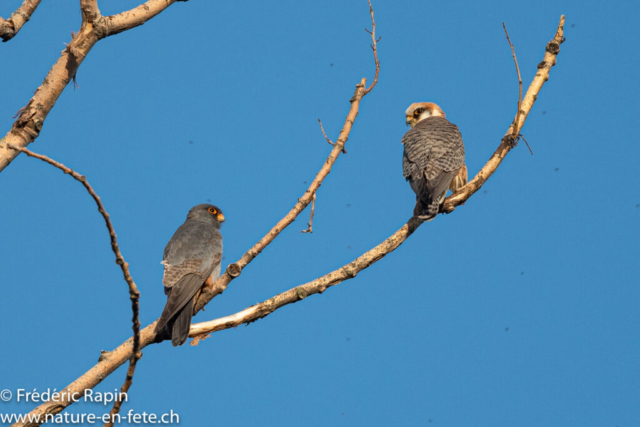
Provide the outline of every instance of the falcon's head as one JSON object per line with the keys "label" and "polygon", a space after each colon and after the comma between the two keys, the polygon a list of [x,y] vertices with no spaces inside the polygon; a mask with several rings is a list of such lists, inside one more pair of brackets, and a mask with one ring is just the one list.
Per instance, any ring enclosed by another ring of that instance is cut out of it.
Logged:
{"label": "falcon's head", "polygon": [[406,118],[406,124],[411,127],[414,127],[420,121],[429,117],[441,117],[446,118],[445,114],[441,108],[434,103],[428,102],[412,103],[405,112]]}
{"label": "falcon's head", "polygon": [[218,228],[220,227],[221,223],[225,221],[224,215],[219,208],[213,205],[209,204],[201,204],[195,206],[191,208],[187,216],[187,219],[196,219],[205,221],[210,223]]}

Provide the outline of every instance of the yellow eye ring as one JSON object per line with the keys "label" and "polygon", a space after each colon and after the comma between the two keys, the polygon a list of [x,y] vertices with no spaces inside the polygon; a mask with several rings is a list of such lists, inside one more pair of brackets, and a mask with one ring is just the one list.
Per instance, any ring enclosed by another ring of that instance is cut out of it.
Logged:
{"label": "yellow eye ring", "polygon": [[414,111],[414,117],[417,117],[424,112],[424,109],[420,108]]}
{"label": "yellow eye ring", "polygon": [[208,207],[208,212],[212,214],[217,214],[217,210],[214,208],[210,207],[209,209]]}

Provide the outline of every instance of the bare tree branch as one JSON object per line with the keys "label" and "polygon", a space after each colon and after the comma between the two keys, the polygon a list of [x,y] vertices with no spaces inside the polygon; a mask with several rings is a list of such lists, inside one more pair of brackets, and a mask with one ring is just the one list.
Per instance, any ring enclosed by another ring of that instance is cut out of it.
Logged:
{"label": "bare tree branch", "polygon": [[380,38],[376,39],[375,35],[376,27],[374,16],[374,12],[370,0],[367,1],[369,5],[372,24],[372,30],[370,31],[365,28],[365,30],[371,35],[372,41],[371,47],[373,52],[376,68],[374,78],[369,88],[366,89],[364,93],[365,95],[369,93],[375,86],[377,84],[380,67],[380,63],[378,59],[377,52],[377,42],[380,41]]}
{"label": "bare tree branch", "polygon": [[101,15],[98,7],[97,0],[80,0],[80,4],[83,23],[87,23],[92,24],[101,17]]}
{"label": "bare tree branch", "polygon": [[[190,336],[194,338],[191,345],[197,345],[200,340],[206,338],[211,333],[245,324],[251,323],[272,313],[283,306],[300,301],[313,294],[322,293],[328,288],[355,277],[360,272],[386,256],[400,246],[423,222],[414,216],[400,229],[380,244],[344,266],[308,283],[298,286],[235,314],[226,317],[191,325]],[[547,51],[545,55],[544,67],[538,66],[539,71],[530,86],[524,101],[520,122],[513,122],[519,124],[518,130],[521,128],[543,84],[548,80],[551,67],[555,64],[560,45],[563,40],[563,34],[564,16],[562,16],[554,39],[547,44]],[[445,206],[452,211],[459,205],[465,203],[486,181],[493,174],[512,147],[504,136],[498,149],[472,181],[460,190],[446,199]],[[513,131],[510,126],[506,136],[513,136]],[[465,191],[466,186],[471,188]]]}
{"label": "bare tree branch", "polygon": [[8,149],[8,144],[20,148],[24,148],[36,139],[42,129],[44,121],[68,83],[74,78],[78,68],[98,39],[91,25],[83,22],[80,31],[73,36],[71,41],[61,53],[59,58],[49,71],[42,84],[28,103],[23,109],[10,130],[0,143],[0,173],[21,151]]}
{"label": "bare tree branch", "polygon": [[531,154],[532,156],[533,154],[533,152],[531,148],[523,134],[520,134],[519,137],[522,138],[525,143]]}
{"label": "bare tree branch", "polygon": [[522,128],[544,83],[548,80],[551,68],[556,64],[558,54],[560,50],[560,46],[564,41],[563,33],[565,18],[562,14],[555,36],[547,45],[543,61],[538,64],[538,70],[521,104],[521,108],[516,115],[517,119],[512,123],[499,146],[489,160],[473,179],[446,199],[442,211],[449,214],[458,206],[463,203],[481,187],[494,172],[515,144]]}
{"label": "bare tree branch", "polygon": [[21,6],[6,20],[0,17],[0,37],[3,42],[7,42],[16,36],[21,29],[30,19],[42,0],[24,0]]}
{"label": "bare tree branch", "polygon": [[148,0],[148,1],[133,9],[109,16],[105,18],[106,30],[105,37],[117,34],[136,27],[142,25],[165,10],[169,6],[178,1],[187,1],[185,0]]}
{"label": "bare tree branch", "polygon": [[[127,396],[128,391],[132,384],[137,362],[141,356],[140,352],[139,357],[135,356],[137,354],[134,350],[133,355],[129,360],[129,364],[125,380],[121,387],[120,394],[122,396]],[[122,399],[115,399],[114,405],[110,411],[109,416],[110,421],[104,424],[103,427],[111,427],[114,425],[115,415],[119,413],[122,405]],[[134,349],[135,347],[135,339],[134,341]],[[139,347],[139,339],[138,341],[138,349]]]}
{"label": "bare tree branch", "polygon": [[0,173],[16,158],[20,151],[8,149],[8,144],[18,147],[25,148],[38,137],[46,118],[64,89],[75,77],[79,67],[95,44],[101,39],[140,25],[157,15],[178,0],[150,0],[134,9],[107,17],[101,16],[97,4],[97,0],[81,0],[82,23],[79,32],[72,35],[72,40],[62,52],[59,58],[49,71],[43,82],[25,107],[21,111],[11,129],[4,138],[0,139]]}
{"label": "bare tree branch", "polygon": [[[128,264],[124,259],[120,251],[117,241],[117,237],[109,216],[104,207],[100,198],[88,182],[84,176],[79,174],[72,169],[46,156],[36,153],[24,148],[16,147],[9,143],[8,148],[22,152],[31,157],[39,159],[61,170],[66,174],[70,175],[84,186],[96,203],[99,211],[103,217],[110,236],[111,247],[116,257],[116,262],[121,268],[124,278],[128,285],[132,308],[132,314],[133,344],[127,376],[120,392],[126,393],[131,385],[137,361],[141,357],[140,346],[140,336],[139,303],[140,293],[130,273]],[[118,412],[121,404],[121,402],[117,400],[111,412],[112,415]]]}
{"label": "bare tree branch", "polygon": [[518,107],[515,122],[518,123],[521,109],[522,95],[522,81],[518,63],[517,60],[514,47],[509,37],[508,31],[504,22],[502,24],[506,37],[511,49],[517,73],[519,88],[518,102],[517,107]]}

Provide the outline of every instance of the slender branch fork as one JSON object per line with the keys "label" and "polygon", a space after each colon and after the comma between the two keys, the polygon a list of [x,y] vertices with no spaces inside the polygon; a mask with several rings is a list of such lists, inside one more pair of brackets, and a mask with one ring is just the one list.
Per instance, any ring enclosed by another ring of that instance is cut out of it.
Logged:
{"label": "slender branch fork", "polygon": [[31,17],[39,5],[42,0],[24,0],[21,6],[6,20],[0,17],[0,38],[5,43],[15,37],[22,28],[31,18]]}
{"label": "slender branch fork", "polygon": [[[516,56],[515,49],[510,39],[505,23],[503,21],[502,25],[508,42],[510,46],[516,69],[519,87],[518,102],[517,107],[518,107],[516,116],[514,121],[519,123],[519,117],[521,113],[522,97],[522,81],[519,67],[518,62]],[[519,133],[516,139],[522,137],[530,152],[533,156],[533,152],[526,139],[521,135]]]}
{"label": "slender branch fork", "polygon": [[[318,119],[319,125],[322,133],[328,144],[333,146],[335,145],[327,135],[323,127],[322,123],[320,119]],[[343,146],[342,150],[342,154],[347,154],[347,152],[345,148]]]}

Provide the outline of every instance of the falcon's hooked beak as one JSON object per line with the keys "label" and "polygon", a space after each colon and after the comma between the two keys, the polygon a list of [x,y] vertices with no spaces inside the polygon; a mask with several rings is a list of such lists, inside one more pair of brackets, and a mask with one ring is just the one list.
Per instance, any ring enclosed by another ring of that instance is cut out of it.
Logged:
{"label": "falcon's hooked beak", "polygon": [[406,125],[409,126],[413,127],[414,118],[411,116],[407,115],[406,118]]}
{"label": "falcon's hooked beak", "polygon": [[221,223],[225,222],[225,218],[222,213],[218,213],[216,217],[219,222]]}

